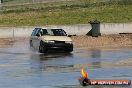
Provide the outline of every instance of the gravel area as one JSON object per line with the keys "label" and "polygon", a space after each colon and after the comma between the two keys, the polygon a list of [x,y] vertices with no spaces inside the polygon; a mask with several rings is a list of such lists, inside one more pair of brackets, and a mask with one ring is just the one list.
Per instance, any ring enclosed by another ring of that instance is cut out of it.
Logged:
{"label": "gravel area", "polygon": [[115,35],[116,34],[112,35],[103,35],[98,37],[84,36],[73,36],[71,37],[73,41],[75,47],[80,48],[91,48],[106,47],[110,48],[115,47],[121,47],[132,46],[132,34],[119,34]]}
{"label": "gravel area", "polygon": [[[73,36],[71,37],[73,41],[74,47],[77,48],[106,48],[121,47],[131,47],[132,45],[132,34],[119,34],[115,35],[116,34],[112,35],[103,35],[98,37],[94,37],[82,35],[78,36]],[[7,47],[11,45],[13,45],[15,39],[15,41],[27,41],[30,39],[28,38],[14,38],[16,39],[8,38],[0,38],[0,47]]]}
{"label": "gravel area", "polygon": [[11,38],[0,38],[0,48],[8,47],[13,45],[14,40]]}

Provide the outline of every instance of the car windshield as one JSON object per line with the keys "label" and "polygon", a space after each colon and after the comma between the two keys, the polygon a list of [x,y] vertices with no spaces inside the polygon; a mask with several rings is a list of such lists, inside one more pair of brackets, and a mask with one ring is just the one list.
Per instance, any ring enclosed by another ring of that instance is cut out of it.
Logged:
{"label": "car windshield", "polygon": [[45,35],[58,36],[66,36],[67,35],[65,31],[62,29],[42,29],[41,34],[41,35]]}

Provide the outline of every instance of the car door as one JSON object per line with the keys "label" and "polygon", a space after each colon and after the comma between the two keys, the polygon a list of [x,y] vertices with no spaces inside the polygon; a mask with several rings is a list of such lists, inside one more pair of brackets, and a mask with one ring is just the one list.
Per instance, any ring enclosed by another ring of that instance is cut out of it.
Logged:
{"label": "car door", "polygon": [[39,50],[40,42],[40,33],[41,29],[38,29],[36,32],[34,38],[33,36],[34,48],[38,50]]}
{"label": "car door", "polygon": [[37,38],[38,38],[36,34],[38,33],[39,29],[37,28],[35,28],[32,33],[31,37],[32,45],[35,49],[36,48],[36,44]]}
{"label": "car door", "polygon": [[32,32],[30,39],[30,46],[33,47],[34,47],[34,40],[35,32],[38,30],[36,29],[35,28]]}

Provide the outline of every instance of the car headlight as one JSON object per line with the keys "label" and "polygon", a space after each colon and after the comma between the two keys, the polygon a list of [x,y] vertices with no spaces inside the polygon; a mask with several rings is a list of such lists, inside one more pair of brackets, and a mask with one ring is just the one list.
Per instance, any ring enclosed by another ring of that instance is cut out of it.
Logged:
{"label": "car headlight", "polygon": [[72,41],[65,41],[65,43],[72,44]]}
{"label": "car headlight", "polygon": [[45,40],[46,43],[55,43],[55,41],[49,40]]}

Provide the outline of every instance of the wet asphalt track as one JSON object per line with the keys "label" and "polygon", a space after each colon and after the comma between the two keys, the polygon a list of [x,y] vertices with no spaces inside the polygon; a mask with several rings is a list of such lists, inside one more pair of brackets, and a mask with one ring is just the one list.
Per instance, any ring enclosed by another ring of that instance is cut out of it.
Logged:
{"label": "wet asphalt track", "polygon": [[[101,63],[110,62],[114,62],[130,58],[132,58],[132,49],[128,48],[116,49],[104,49],[106,50],[100,49],[91,49],[87,50],[81,49],[73,49],[75,50],[71,54],[67,53],[55,53],[41,54],[36,51],[32,49],[30,49],[28,40],[23,40],[25,41],[17,41],[11,46],[7,48],[0,48],[0,88],[81,88],[81,85],[79,85],[78,78],[81,74],[80,75],[80,70],[82,66],[85,66],[85,70],[88,70],[90,78],[95,79],[128,79],[132,80],[132,67],[108,67],[106,68],[101,66]],[[131,88],[132,86],[123,86],[125,87],[117,86],[89,86],[85,88]],[[93,66],[91,68],[90,64],[91,65]]]}

